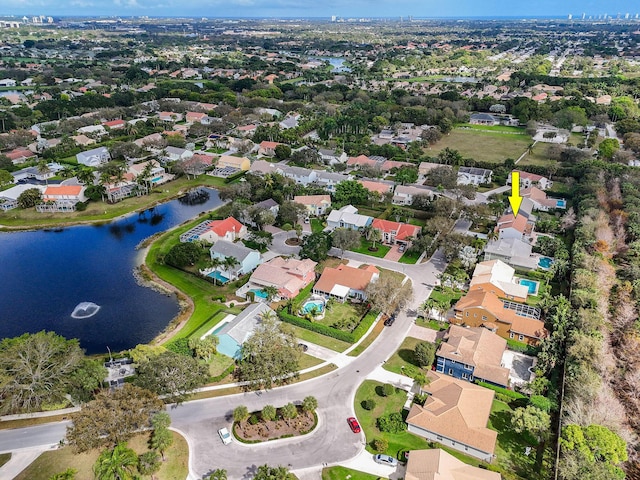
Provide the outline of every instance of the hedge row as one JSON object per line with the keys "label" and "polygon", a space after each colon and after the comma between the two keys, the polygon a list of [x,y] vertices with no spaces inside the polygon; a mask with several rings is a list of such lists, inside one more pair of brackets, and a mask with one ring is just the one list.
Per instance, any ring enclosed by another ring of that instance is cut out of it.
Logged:
{"label": "hedge row", "polygon": [[314,323],[304,319],[289,314],[284,311],[279,311],[278,315],[281,320],[288,323],[314,332],[333,338],[350,343],[355,343],[354,334],[335,329],[318,323]]}
{"label": "hedge row", "polygon": [[354,338],[354,342],[359,340],[368,330],[374,322],[378,314],[370,310],[361,320],[358,326],[353,330],[351,334]]}
{"label": "hedge row", "polygon": [[233,364],[232,364],[220,374],[209,378],[209,383],[214,383],[219,381],[225,378],[233,373],[236,367],[235,363]]}
{"label": "hedge row", "polygon": [[518,392],[500,387],[484,382],[479,382],[478,380],[477,385],[487,388],[496,392],[496,393],[514,400],[519,399],[524,399],[528,397]]}
{"label": "hedge row", "polygon": [[240,172],[233,174],[224,179],[224,183],[229,184],[227,183],[231,183],[236,180],[244,176],[247,172],[248,171],[240,171]]}

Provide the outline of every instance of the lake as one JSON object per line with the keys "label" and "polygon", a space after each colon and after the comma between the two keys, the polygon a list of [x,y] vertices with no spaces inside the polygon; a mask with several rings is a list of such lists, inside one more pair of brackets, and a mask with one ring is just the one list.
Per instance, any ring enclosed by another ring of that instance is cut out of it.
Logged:
{"label": "lake", "polygon": [[350,68],[344,65],[345,61],[342,57],[311,57],[315,59],[328,62],[333,68],[331,73],[337,73],[350,72],[351,70]]}
{"label": "lake", "polygon": [[[62,229],[0,233],[0,277],[3,283],[0,298],[0,338],[13,337],[28,332],[51,330],[68,338],[78,338],[83,348],[90,354],[106,352],[108,346],[113,351],[124,350],[150,341],[166,327],[179,311],[176,299],[137,284],[133,272],[139,252],[136,247],[142,240],[154,234],[168,229],[222,204],[215,189],[205,189],[207,194],[197,200],[192,197],[176,199],[142,212],[99,226],[75,226]],[[94,315],[88,318],[71,318],[74,310],[81,302],[91,302],[100,307]]]}

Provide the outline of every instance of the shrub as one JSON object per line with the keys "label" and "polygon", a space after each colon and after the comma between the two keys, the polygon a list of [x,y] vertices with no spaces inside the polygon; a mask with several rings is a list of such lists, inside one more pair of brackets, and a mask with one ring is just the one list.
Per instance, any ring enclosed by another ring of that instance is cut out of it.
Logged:
{"label": "shrub", "polygon": [[395,392],[395,388],[392,384],[386,383],[388,384],[384,384],[382,388],[382,395],[386,397],[389,396],[393,395]]}
{"label": "shrub", "polygon": [[282,225],[281,229],[286,232],[291,231],[292,229],[292,225],[290,223],[286,223]]}
{"label": "shrub", "polygon": [[372,445],[373,449],[377,452],[381,453],[386,451],[387,450],[389,445],[388,444],[387,440],[381,438],[377,438],[373,440]]}
{"label": "shrub", "polygon": [[85,211],[87,207],[87,203],[85,202],[80,202],[76,203],[76,210],[79,211]]}
{"label": "shrub", "polygon": [[416,345],[414,352],[414,358],[420,367],[430,367],[434,361],[436,348],[434,344],[427,342],[421,342]]}
{"label": "shrub", "polygon": [[367,399],[362,402],[362,406],[365,410],[369,410],[369,411],[374,409],[376,405],[375,400],[371,399]]}
{"label": "shrub", "polygon": [[193,350],[189,346],[189,342],[187,338],[180,338],[172,341],[166,345],[167,350],[183,355],[190,357],[193,357]]}
{"label": "shrub", "polygon": [[413,402],[422,406],[423,406],[425,402],[428,397],[428,394],[424,393],[420,393],[422,394],[416,394],[413,399]]}
{"label": "shrub", "polygon": [[401,412],[395,412],[378,418],[377,423],[378,428],[381,432],[390,433],[401,433],[407,429],[407,424],[403,421]]}
{"label": "shrub", "polygon": [[556,403],[551,399],[541,395],[532,395],[529,400],[529,404],[545,412],[549,413],[557,407]]}
{"label": "shrub", "polygon": [[500,387],[488,383],[482,382],[475,382],[481,386],[493,390],[497,393],[503,395],[511,400],[514,400],[527,398],[526,396],[520,393]]}
{"label": "shrub", "polygon": [[259,423],[259,419],[257,415],[256,414],[252,414],[248,420],[249,424],[254,425],[255,425]]}

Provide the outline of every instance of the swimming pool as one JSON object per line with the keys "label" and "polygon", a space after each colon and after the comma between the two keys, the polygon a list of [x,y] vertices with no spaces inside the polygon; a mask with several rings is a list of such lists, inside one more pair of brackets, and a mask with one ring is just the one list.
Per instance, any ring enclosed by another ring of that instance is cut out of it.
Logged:
{"label": "swimming pool", "polygon": [[253,292],[256,298],[257,297],[264,299],[268,298],[268,296],[266,292],[264,290],[260,289],[250,289],[249,292]]}
{"label": "swimming pool", "polygon": [[541,257],[539,260],[538,265],[542,268],[548,269],[550,267],[553,262],[553,261],[551,258],[547,257]]}
{"label": "swimming pool", "polygon": [[537,293],[538,287],[538,282],[526,279],[520,279],[518,284],[526,286],[528,289],[528,294],[530,295],[534,295]]}
{"label": "swimming pool", "polygon": [[209,277],[213,278],[219,282],[223,284],[228,282],[229,278],[226,277],[216,270],[208,274]]}
{"label": "swimming pool", "polygon": [[556,205],[557,208],[566,208],[566,200],[557,200]]}
{"label": "swimming pool", "polygon": [[318,314],[323,312],[324,310],[324,301],[320,300],[312,300],[305,302],[305,303],[302,307],[301,311],[303,314],[307,314],[311,312],[314,307],[315,307],[316,311]]}
{"label": "swimming pool", "polygon": [[155,183],[161,180],[162,180],[162,176],[158,176],[160,177],[156,177],[151,180],[151,182]]}

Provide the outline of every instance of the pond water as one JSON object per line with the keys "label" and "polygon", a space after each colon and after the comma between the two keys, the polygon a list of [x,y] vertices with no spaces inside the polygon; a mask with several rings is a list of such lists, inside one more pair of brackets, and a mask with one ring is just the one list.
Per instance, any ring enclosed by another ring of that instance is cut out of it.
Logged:
{"label": "pond water", "polygon": [[350,72],[351,70],[350,68],[344,65],[346,59],[339,57],[312,57],[315,59],[324,61],[329,62],[332,67],[333,67],[332,72],[337,73]]}
{"label": "pond water", "polygon": [[[51,330],[68,338],[77,338],[89,354],[106,352],[107,345],[114,351],[126,349],[151,340],[167,326],[179,311],[176,299],[137,284],[133,272],[139,252],[136,247],[143,239],[195,217],[200,213],[216,208],[222,204],[216,190],[207,189],[204,195],[173,200],[153,208],[101,226],[75,226],[61,229],[0,233],[0,277],[3,281],[0,297],[0,338],[19,336],[23,333]],[[85,318],[72,318],[73,310],[83,302],[91,302],[100,307],[92,316]]]}

